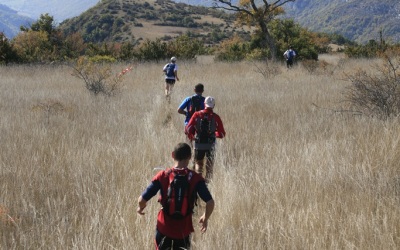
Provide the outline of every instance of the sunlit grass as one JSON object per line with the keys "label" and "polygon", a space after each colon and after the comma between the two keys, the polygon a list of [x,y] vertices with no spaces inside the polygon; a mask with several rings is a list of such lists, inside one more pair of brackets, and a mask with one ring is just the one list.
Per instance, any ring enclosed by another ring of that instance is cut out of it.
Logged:
{"label": "sunlit grass", "polygon": [[[136,200],[156,172],[155,168],[172,166],[171,152],[174,145],[186,139],[183,130],[184,117],[175,111],[184,97],[192,94],[194,85],[201,82],[206,86],[204,94],[216,97],[215,111],[222,117],[228,137],[218,142],[214,179],[209,185],[216,202],[215,211],[210,220],[208,233],[201,235],[197,230],[193,237],[193,249],[396,249],[399,245],[400,215],[399,192],[400,128],[397,119],[385,122],[340,111],[345,108],[343,92],[348,83],[342,80],[344,72],[349,73],[360,67],[368,67],[371,62],[342,60],[324,56],[329,68],[311,73],[299,66],[287,72],[284,65],[277,65],[281,72],[265,78],[252,63],[213,63],[201,57],[197,63],[178,62],[181,81],[176,83],[170,105],[164,99],[163,63],[138,64],[125,77],[122,92],[114,97],[92,96],[81,81],[71,76],[72,68],[61,66],[1,67],[0,96],[0,249],[152,249],[156,218],[159,207],[156,196],[151,200],[143,217],[136,214]],[[196,227],[199,215],[204,207],[198,207],[194,219]],[[114,65],[115,73],[119,72],[127,65]]]}

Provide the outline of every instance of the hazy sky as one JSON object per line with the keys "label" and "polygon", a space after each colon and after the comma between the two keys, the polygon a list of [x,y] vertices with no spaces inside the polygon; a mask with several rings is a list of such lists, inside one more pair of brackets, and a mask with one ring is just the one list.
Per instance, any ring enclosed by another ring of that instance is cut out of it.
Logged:
{"label": "hazy sky", "polygon": [[0,4],[5,5],[16,11],[21,15],[27,16],[35,20],[39,18],[41,14],[47,13],[54,17],[55,22],[60,22],[68,18],[80,15],[83,12],[97,4],[100,0],[0,0]]}

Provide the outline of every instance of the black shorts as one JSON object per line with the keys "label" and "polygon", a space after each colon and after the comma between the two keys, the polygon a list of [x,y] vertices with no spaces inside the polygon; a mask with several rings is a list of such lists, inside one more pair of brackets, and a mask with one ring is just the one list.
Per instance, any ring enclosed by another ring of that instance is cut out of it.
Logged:
{"label": "black shorts", "polygon": [[158,250],[184,249],[190,249],[191,242],[190,241],[190,236],[188,236],[183,239],[172,239],[162,234],[157,230],[156,231],[155,242]]}
{"label": "black shorts", "polygon": [[213,147],[212,149],[208,150],[201,150],[195,149],[195,161],[202,161],[206,155],[208,161],[209,160],[214,160],[215,151]]}
{"label": "black shorts", "polygon": [[165,81],[167,84],[171,84],[171,85],[175,84],[175,81],[177,80],[173,79],[165,79]]}

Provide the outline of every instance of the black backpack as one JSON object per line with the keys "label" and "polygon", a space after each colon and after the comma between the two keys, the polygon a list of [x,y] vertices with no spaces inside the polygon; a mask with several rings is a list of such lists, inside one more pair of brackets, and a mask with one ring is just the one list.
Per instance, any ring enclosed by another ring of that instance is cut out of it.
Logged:
{"label": "black backpack", "polygon": [[216,127],[215,119],[213,115],[205,113],[204,117],[197,120],[196,127],[196,132],[197,130],[196,137],[196,143],[203,144],[212,144],[214,143],[216,139],[215,135]]}
{"label": "black backpack", "polygon": [[187,216],[193,213],[193,210],[196,196],[194,190],[191,190],[190,185],[190,180],[192,176],[192,172],[188,172],[184,175],[178,175],[171,170],[167,172],[169,183],[165,199],[164,199],[164,204],[162,204],[163,210],[166,215],[171,217],[175,219],[182,219]]}
{"label": "black backpack", "polygon": [[191,104],[189,110],[189,112],[190,116],[194,114],[194,112],[202,110],[201,104],[202,100],[201,102],[201,96],[196,95],[191,97]]}

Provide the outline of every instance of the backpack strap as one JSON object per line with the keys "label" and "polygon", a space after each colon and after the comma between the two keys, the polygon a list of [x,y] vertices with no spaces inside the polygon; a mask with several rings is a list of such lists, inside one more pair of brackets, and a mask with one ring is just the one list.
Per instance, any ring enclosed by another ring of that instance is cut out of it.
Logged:
{"label": "backpack strap", "polygon": [[[165,205],[168,195],[168,187],[170,183],[169,179],[171,175],[172,169],[166,169],[168,170],[164,170],[164,174],[168,180],[167,182],[164,178],[164,181],[161,181],[161,184],[160,195],[158,199],[158,202],[163,206]],[[166,182],[168,183],[165,183]]]}
{"label": "backpack strap", "polygon": [[193,115],[194,111],[195,113],[194,101],[194,97],[196,96],[191,96],[190,102],[190,106],[189,111],[190,115]]}

